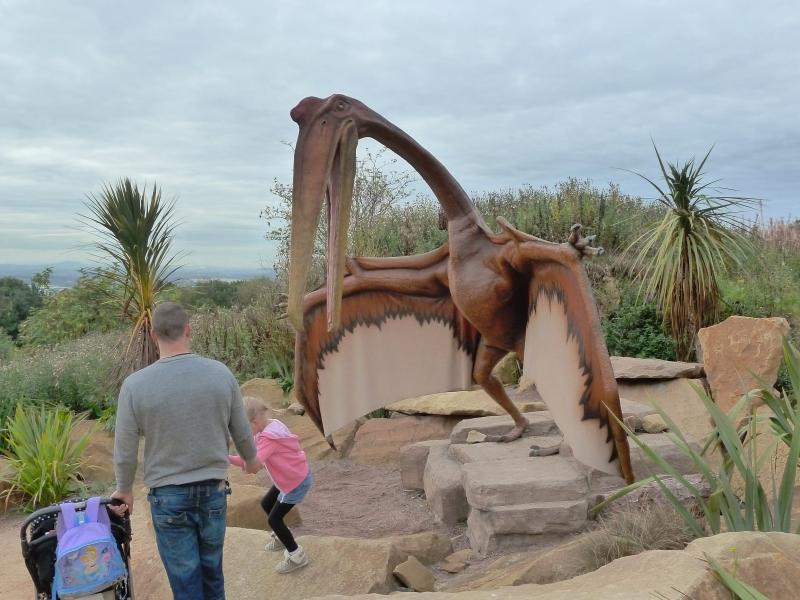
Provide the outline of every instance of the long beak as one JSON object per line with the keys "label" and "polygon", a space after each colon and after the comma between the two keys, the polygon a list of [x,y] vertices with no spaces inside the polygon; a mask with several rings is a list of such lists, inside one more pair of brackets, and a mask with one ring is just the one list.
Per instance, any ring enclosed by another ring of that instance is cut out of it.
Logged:
{"label": "long beak", "polygon": [[356,127],[352,122],[347,122],[338,128],[324,127],[324,123],[314,123],[299,136],[294,165],[292,218],[287,311],[289,321],[297,331],[303,331],[303,302],[308,274],[310,269],[322,204],[327,196],[329,204],[327,321],[329,329],[334,329],[339,323],[347,234],[355,171],[355,151],[358,139]]}

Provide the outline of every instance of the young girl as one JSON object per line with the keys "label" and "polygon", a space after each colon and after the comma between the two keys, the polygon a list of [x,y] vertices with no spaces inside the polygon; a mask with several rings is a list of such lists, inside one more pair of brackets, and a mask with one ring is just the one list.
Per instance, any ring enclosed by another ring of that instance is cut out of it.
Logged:
{"label": "young girl", "polygon": [[[266,414],[268,410],[258,399],[251,397],[244,397],[245,410],[253,432],[259,461],[263,463],[273,481],[273,485],[261,501],[262,509],[268,514],[268,522],[272,530],[271,538],[264,549],[268,551],[276,551],[285,550],[283,560],[276,567],[277,573],[287,573],[300,568],[308,564],[309,559],[303,548],[296,543],[292,534],[283,520],[294,505],[300,503],[305,497],[312,484],[313,480],[304,451],[300,447],[297,436],[291,432],[281,421],[267,418]],[[244,461],[238,456],[229,456],[229,461],[233,464],[244,468]]]}

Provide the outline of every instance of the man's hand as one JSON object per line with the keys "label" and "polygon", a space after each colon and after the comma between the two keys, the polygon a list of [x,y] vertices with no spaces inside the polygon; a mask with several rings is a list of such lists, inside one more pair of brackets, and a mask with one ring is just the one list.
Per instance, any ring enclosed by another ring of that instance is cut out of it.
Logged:
{"label": "man's hand", "polygon": [[252,463],[246,463],[245,469],[244,469],[247,473],[251,474],[255,474],[259,472],[263,466],[260,462],[257,461]]}
{"label": "man's hand", "polygon": [[123,504],[115,505],[108,505],[118,516],[124,516],[126,512],[130,515],[132,515],[134,502],[133,492],[121,492],[117,490],[111,496],[111,498],[120,500]]}

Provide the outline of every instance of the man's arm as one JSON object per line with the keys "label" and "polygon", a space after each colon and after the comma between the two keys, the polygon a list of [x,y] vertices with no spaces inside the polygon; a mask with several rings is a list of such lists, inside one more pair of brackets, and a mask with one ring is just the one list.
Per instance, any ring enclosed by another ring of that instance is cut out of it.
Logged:
{"label": "man's arm", "polygon": [[256,455],[256,449],[249,423],[246,416],[240,390],[238,384],[231,373],[232,385],[232,394],[230,418],[228,426],[234,445],[239,455],[246,463],[246,470],[251,473],[257,472],[261,467]]}
{"label": "man's arm", "polygon": [[133,505],[133,499],[132,488],[138,463],[139,429],[133,412],[131,395],[124,382],[118,399],[115,429],[114,462],[117,486],[115,493],[111,496],[122,500],[128,509],[132,513]]}

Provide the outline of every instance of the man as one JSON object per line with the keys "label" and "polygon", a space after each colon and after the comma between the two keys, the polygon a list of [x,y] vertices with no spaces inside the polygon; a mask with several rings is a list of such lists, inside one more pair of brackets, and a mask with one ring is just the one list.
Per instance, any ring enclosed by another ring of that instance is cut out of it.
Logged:
{"label": "man", "polygon": [[175,600],[224,600],[222,561],[227,501],[228,442],[231,437],[239,454],[245,459],[247,472],[255,473],[260,467],[237,381],[222,363],[190,353],[191,330],[186,312],[178,304],[167,302],[158,305],[153,313],[153,337],[159,348],[160,358],[157,362],[127,377],[121,388],[117,408],[114,457],[117,489],[112,496],[123,501],[122,509],[133,511],[133,483],[138,461],[139,436],[144,435],[144,483],[150,489],[148,495],[159,554],[166,570]]}

